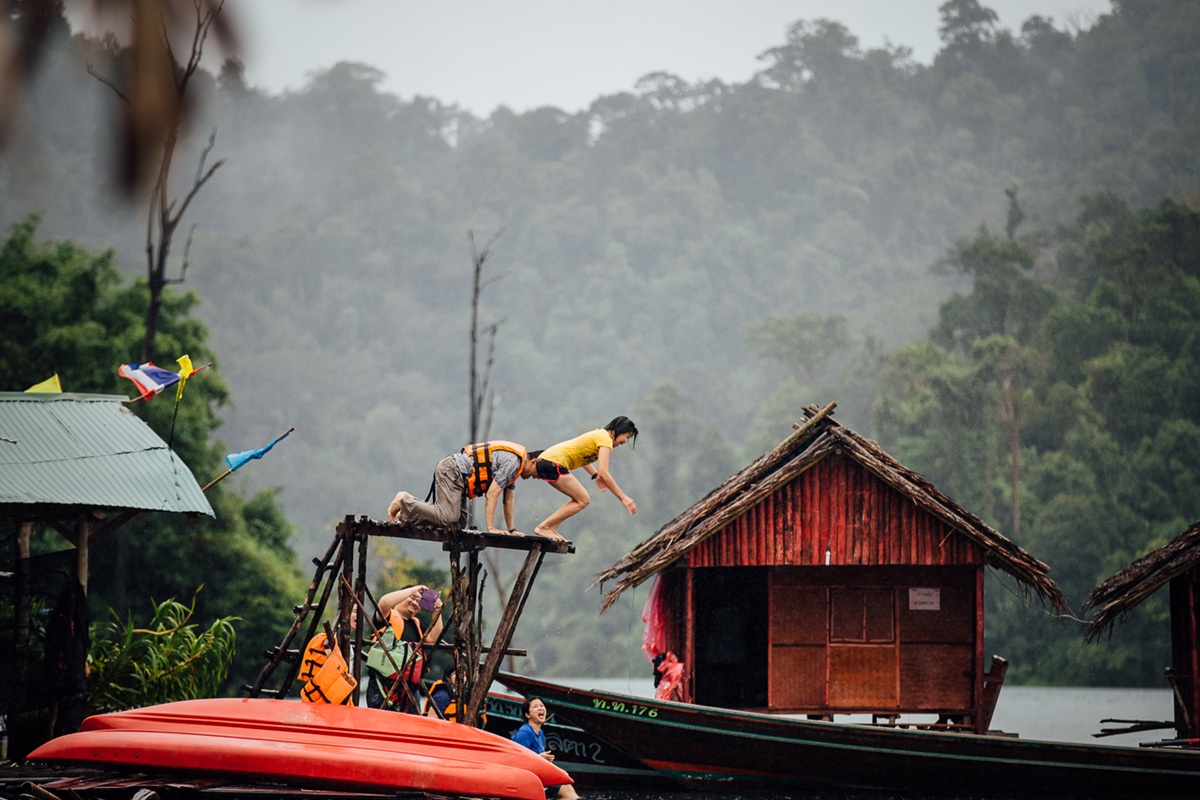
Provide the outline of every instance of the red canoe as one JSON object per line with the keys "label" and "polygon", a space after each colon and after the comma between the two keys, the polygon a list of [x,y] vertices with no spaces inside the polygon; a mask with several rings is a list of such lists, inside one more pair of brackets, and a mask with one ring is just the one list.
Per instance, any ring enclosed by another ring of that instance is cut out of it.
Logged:
{"label": "red canoe", "polygon": [[86,718],[79,732],[54,739],[29,754],[28,761],[62,762],[175,773],[232,776],[313,788],[409,789],[440,794],[544,800],[544,787],[572,782],[565,772],[523,747],[493,734],[442,720],[363,708],[263,699],[214,699],[178,702]]}

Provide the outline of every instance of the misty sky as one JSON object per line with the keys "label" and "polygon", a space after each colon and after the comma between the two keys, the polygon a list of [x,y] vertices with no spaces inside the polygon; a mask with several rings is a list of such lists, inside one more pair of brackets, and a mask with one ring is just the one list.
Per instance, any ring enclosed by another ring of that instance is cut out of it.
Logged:
{"label": "misty sky", "polygon": [[[234,0],[229,7],[236,12],[244,35],[243,58],[250,84],[275,92],[302,87],[312,71],[325,69],[340,61],[356,61],[380,68],[387,76],[382,88],[408,100],[417,95],[431,96],[485,118],[500,104],[520,112],[550,104],[571,112],[584,109],[599,96],[632,90],[638,78],[652,71],[668,71],[692,83],[717,78],[729,83],[743,82],[765,66],[756,56],[784,42],[790,23],[824,17],[843,22],[866,49],[890,43],[911,47],[916,60],[927,64],[940,47],[938,8],[945,0],[606,0],[599,2],[557,0]],[[1018,33],[1021,23],[1034,13],[1052,18],[1059,27],[1087,26],[1111,8],[1109,0],[983,0],[982,4],[998,12],[1001,26]]]}

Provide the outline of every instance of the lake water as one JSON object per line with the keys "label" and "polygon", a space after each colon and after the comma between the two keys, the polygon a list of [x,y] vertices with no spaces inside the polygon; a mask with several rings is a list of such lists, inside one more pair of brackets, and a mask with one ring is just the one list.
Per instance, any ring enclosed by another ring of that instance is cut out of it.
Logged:
{"label": "lake water", "polygon": [[[1170,689],[1074,688],[1056,688],[1004,686],[992,722],[992,729],[1019,734],[1021,738],[1101,744],[1135,746],[1140,742],[1174,737],[1173,729],[1097,738],[1091,736],[1103,727],[1124,727],[1117,724],[1101,724],[1103,719],[1167,721],[1173,718],[1172,697]],[[775,800],[852,800],[935,800],[920,794],[837,792],[822,791],[797,794],[758,795],[742,798],[732,795],[685,792],[676,793],[594,790],[580,784],[577,788],[584,800],[761,800],[765,797]],[[589,688],[644,697],[653,696],[653,685],[650,679],[611,679],[567,678],[553,681],[580,688]],[[981,797],[993,800],[1000,799],[986,795],[951,797],[941,794],[936,800],[976,800]],[[851,716],[844,721],[859,721]]]}
{"label": "lake water", "polygon": [[[1096,738],[1091,735],[1105,728],[1125,727],[1119,724],[1101,724],[1103,719],[1167,721],[1173,719],[1172,696],[1170,689],[1110,688],[1078,687],[1070,688],[1003,686],[993,719],[991,729],[1018,734],[1021,738],[1072,742],[1116,744],[1134,746],[1139,742],[1175,737],[1173,729]],[[653,696],[653,685],[651,679],[615,678],[565,678],[554,681],[579,688],[590,688],[645,697]],[[852,716],[843,721],[859,721]]]}

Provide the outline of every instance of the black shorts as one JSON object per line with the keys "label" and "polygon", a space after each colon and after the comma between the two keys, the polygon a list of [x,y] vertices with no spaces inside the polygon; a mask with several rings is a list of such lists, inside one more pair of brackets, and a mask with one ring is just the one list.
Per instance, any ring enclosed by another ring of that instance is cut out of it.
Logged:
{"label": "black shorts", "polygon": [[562,475],[566,475],[569,471],[565,467],[554,462],[548,461],[544,459],[538,459],[535,464],[536,474],[538,478],[549,482],[555,482]]}

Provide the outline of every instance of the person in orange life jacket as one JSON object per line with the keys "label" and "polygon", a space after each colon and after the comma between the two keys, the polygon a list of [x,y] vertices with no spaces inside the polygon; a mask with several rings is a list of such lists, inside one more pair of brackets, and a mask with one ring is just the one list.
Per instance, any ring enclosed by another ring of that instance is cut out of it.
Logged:
{"label": "person in orange life jacket", "polygon": [[637,513],[636,503],[620,489],[609,470],[609,459],[613,450],[627,442],[635,447],[638,430],[629,418],[619,415],[603,428],[597,429],[539,452],[536,467],[538,477],[551,483],[557,489],[568,496],[569,500],[534,529],[534,533],[551,538],[564,539],[557,531],[558,524],[585,509],[591,501],[585,486],[569,471],[582,467],[589,475],[601,492],[611,491],[632,515]]}
{"label": "person in orange life jacket", "polygon": [[[527,722],[512,734],[513,741],[531,750],[550,762],[554,762],[554,754],[548,750],[544,733],[542,729],[547,720],[547,710],[543,701],[536,697],[528,697],[522,704],[522,713]],[[557,800],[579,800],[579,796],[572,785],[566,784],[557,787]]]}
{"label": "person in orange life jacket", "polygon": [[[432,613],[432,623],[427,631],[422,631],[417,615],[420,610],[421,593],[429,587],[422,585],[415,585],[390,592],[379,598],[378,605],[380,618],[376,620],[376,629],[382,629],[389,625],[399,633],[398,638],[402,641],[430,645],[436,643],[443,629],[441,614],[443,602],[440,597],[435,601]],[[367,704],[378,709],[383,706],[386,699],[377,679],[368,681]],[[404,698],[402,710],[413,712],[417,710],[408,699]]]}
{"label": "person in orange life jacket", "polygon": [[428,715],[451,719],[454,713],[454,705],[457,696],[456,675],[456,668],[452,665],[439,681],[435,681],[430,687],[430,700],[437,710],[436,715],[431,711]]}
{"label": "person in orange life jacket", "polygon": [[[389,523],[430,522],[439,525],[465,527],[467,507],[463,498],[485,497],[485,525],[490,533],[515,533],[514,512],[514,492],[516,479],[534,477],[534,460],[528,456],[523,446],[499,440],[465,446],[460,452],[445,456],[434,470],[434,502],[422,502],[406,491],[398,492],[389,506],[387,516]],[[506,528],[500,529],[494,523],[494,513],[502,494]]]}

